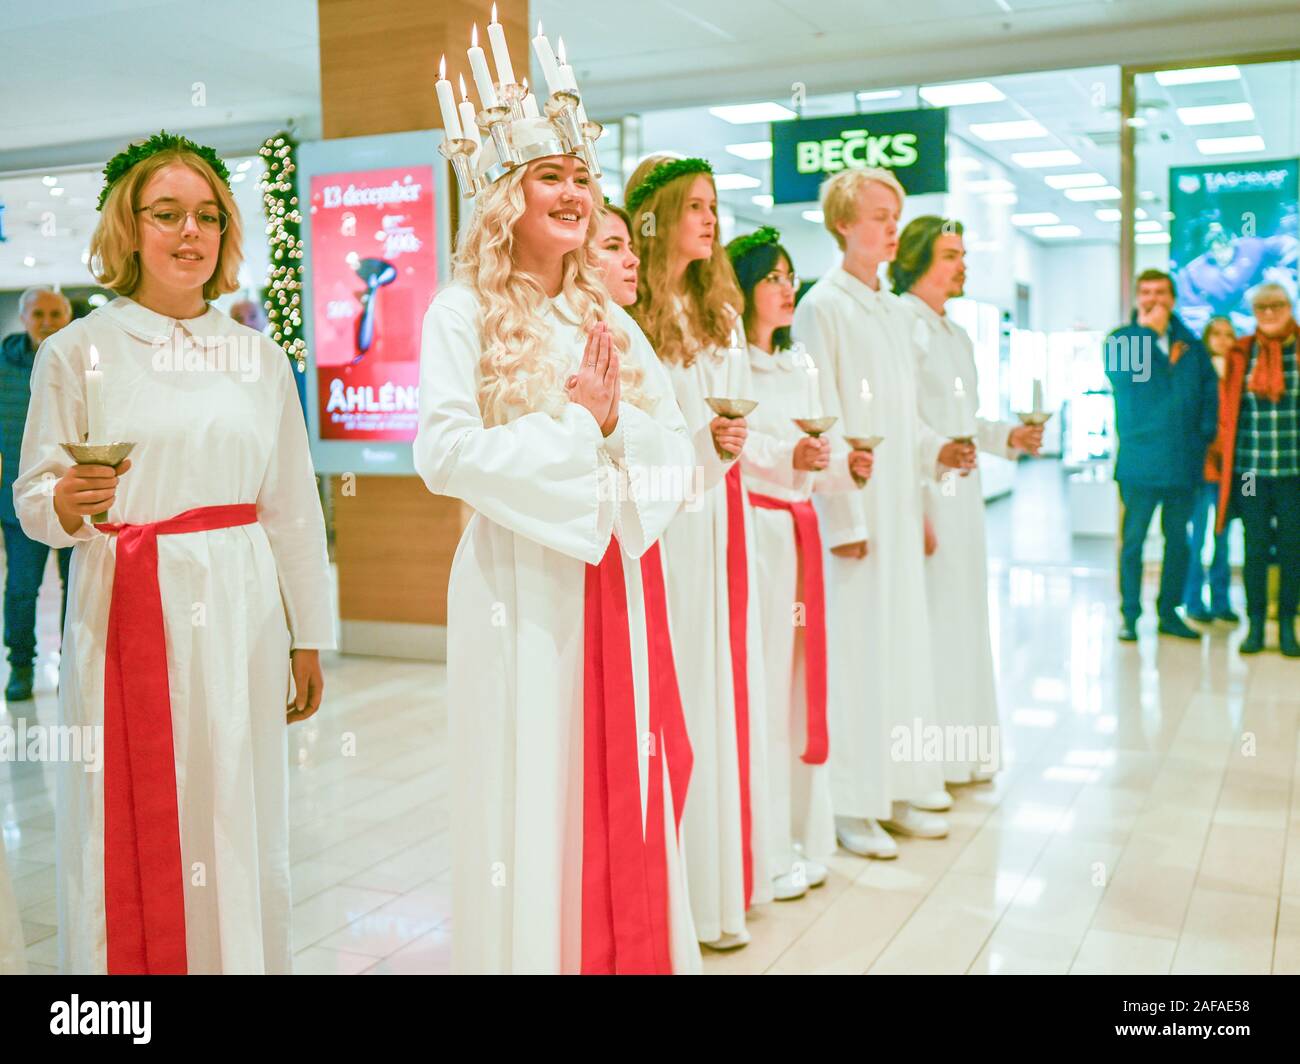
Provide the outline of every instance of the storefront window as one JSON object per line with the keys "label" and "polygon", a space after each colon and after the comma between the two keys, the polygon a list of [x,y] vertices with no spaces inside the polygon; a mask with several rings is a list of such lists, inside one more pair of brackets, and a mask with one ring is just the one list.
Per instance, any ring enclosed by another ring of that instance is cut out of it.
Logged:
{"label": "storefront window", "polygon": [[816,280],[838,261],[838,250],[822,224],[813,181],[807,202],[774,203],[772,142],[774,122],[844,116],[846,125],[871,134],[873,115],[947,107],[947,191],[909,196],[902,222],[929,213],[962,221],[967,259],[967,294],[949,310],[972,337],[977,354],[982,414],[1000,418],[1031,407],[1034,380],[1042,380],[1046,408],[1062,413],[1050,423],[1048,447],[1079,463],[1105,454],[1110,413],[1096,376],[1101,339],[1119,318],[1119,69],[1101,67],[995,77],[952,85],[909,86],[757,102],[751,106],[677,109],[639,114],[638,156],[663,149],[710,158],[716,171],[724,240],[764,224],[777,226],[802,278]]}

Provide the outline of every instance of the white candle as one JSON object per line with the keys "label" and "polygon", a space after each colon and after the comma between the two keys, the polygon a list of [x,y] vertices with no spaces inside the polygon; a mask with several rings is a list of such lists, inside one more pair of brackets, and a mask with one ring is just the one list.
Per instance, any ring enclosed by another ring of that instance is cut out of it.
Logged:
{"label": "white candle", "polygon": [[489,39],[497,72],[497,81],[503,85],[515,83],[515,79],[503,26],[498,22],[496,4],[492,6],[491,21],[488,26]]}
{"label": "white candle", "polygon": [[576,92],[577,88],[573,67],[568,63],[562,36],[558,43],[558,54],[559,62],[558,71],[561,85],[565,90]]}
{"label": "white candle", "polygon": [[1037,413],[1043,411],[1043,383],[1041,378],[1034,378],[1033,383],[1033,393],[1032,412]]}
{"label": "white candle", "polygon": [[960,377],[955,377],[954,382],[954,398],[957,409],[957,435],[974,435],[968,430],[969,420],[968,404],[963,382]]}
{"label": "white candle", "polygon": [[103,392],[103,373],[98,369],[99,357],[97,349],[92,344],[89,351],[90,370],[85,371],[86,403],[88,430],[88,444],[102,444],[112,442],[108,439],[105,424],[106,419]]}
{"label": "white candle", "polygon": [[562,88],[556,58],[548,39],[543,32],[542,24],[539,20],[536,36],[532,40],[533,47],[542,69],[548,92],[553,94]]}
{"label": "white candle", "polygon": [[483,49],[477,44],[477,24],[473,27],[471,47],[467,50],[472,74],[480,99],[481,109],[488,109],[497,106],[497,98],[492,78]]}
{"label": "white candle", "polygon": [[811,355],[805,353],[805,363],[807,372],[809,396],[809,416],[813,418],[819,418],[823,416],[823,410],[821,402],[819,382],[819,371]]}
{"label": "white candle", "polygon": [[861,382],[860,397],[861,417],[862,421],[861,428],[861,435],[870,436],[871,413],[873,398],[868,379],[864,377]]}
{"label": "white candle", "polygon": [[535,95],[530,91],[528,79],[524,78],[522,85],[525,93],[522,105],[524,116],[527,118],[536,118],[540,117],[539,109]]}
{"label": "white candle", "polygon": [[469,100],[463,75],[459,79],[459,85],[462,98],[459,108],[464,138],[473,141],[476,148],[481,147],[481,139],[477,127],[475,111],[473,105]]}
{"label": "white candle", "polygon": [[445,55],[440,59],[439,70],[439,76],[435,86],[444,130],[448,139],[462,139],[461,123],[458,116],[452,87],[445,76]]}

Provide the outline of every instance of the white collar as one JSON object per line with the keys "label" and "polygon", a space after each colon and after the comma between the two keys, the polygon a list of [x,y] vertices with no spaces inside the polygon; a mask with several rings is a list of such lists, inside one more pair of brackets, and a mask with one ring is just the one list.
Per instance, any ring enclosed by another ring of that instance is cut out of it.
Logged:
{"label": "white collar", "polygon": [[924,318],[933,325],[942,326],[950,332],[955,331],[956,327],[947,314],[939,314],[924,300],[909,291],[901,297],[911,307],[915,310],[919,310]]}
{"label": "white collar", "polygon": [[751,343],[748,346],[751,369],[755,372],[794,372],[795,366],[791,350],[785,349],[770,353]]}
{"label": "white collar", "polygon": [[202,339],[235,334],[243,327],[212,305],[208,305],[204,313],[196,317],[187,319],[173,319],[157,313],[125,296],[119,296],[99,311],[128,333],[140,339],[151,342],[166,342],[178,326],[195,338]]}
{"label": "white collar", "polygon": [[830,282],[852,297],[866,309],[872,312],[876,311],[881,305],[883,294],[880,290],[874,289],[847,271],[841,263],[832,269],[828,276]]}

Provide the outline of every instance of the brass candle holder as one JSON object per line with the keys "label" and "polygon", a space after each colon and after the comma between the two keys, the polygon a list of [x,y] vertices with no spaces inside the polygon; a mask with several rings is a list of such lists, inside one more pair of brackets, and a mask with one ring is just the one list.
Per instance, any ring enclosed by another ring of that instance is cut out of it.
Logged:
{"label": "brass candle holder", "polygon": [[1046,424],[1052,416],[1051,412],[1041,411],[1031,411],[1027,412],[1021,412],[1017,415],[1022,424],[1030,426],[1041,426]]}
{"label": "brass candle holder", "polygon": [[807,436],[817,438],[834,426],[839,418],[831,416],[796,418],[791,419]]}
{"label": "brass candle holder", "polygon": [[[71,443],[60,444],[77,465],[97,465],[108,466],[116,470],[127,457],[135,446],[135,442],[120,442],[108,444]],[[107,510],[92,515],[92,524],[105,523],[108,519]]]}
{"label": "brass candle holder", "polygon": [[[880,435],[870,435],[864,437],[850,436],[845,438],[851,450],[873,453],[875,448],[883,441],[884,437]],[[866,486],[867,481],[855,474],[851,474],[858,487]]]}
{"label": "brass candle holder", "polygon": [[[747,417],[757,406],[757,400],[714,397],[706,397],[705,402],[717,416],[733,420]],[[738,455],[716,448],[720,456],[725,460],[735,459]]]}

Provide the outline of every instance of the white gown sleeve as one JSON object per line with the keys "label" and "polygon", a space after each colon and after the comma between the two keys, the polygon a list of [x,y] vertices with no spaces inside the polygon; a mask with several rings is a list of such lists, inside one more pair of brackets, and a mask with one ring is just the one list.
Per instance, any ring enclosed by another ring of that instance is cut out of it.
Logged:
{"label": "white gown sleeve", "polygon": [[976,418],[977,432],[976,441],[979,450],[1007,459],[1015,459],[1020,452],[1011,446],[1009,440],[1010,434],[1018,424],[982,418]]}
{"label": "white gown sleeve", "polygon": [[617,465],[618,500],[614,528],[624,552],[637,559],[659,539],[693,488],[695,452],[686,423],[677,402],[669,376],[638,326],[630,318],[619,315],[619,324],[629,332],[633,343],[629,354],[645,368],[642,390],[656,401],[651,412],[620,402],[618,426],[605,441],[605,449]]}
{"label": "white gown sleeve", "polygon": [[418,428],[414,448],[414,467],[432,493],[460,498],[490,520],[545,547],[590,564],[598,563],[606,551],[614,527],[614,502],[608,479],[613,460],[605,451],[601,428],[585,407],[567,402],[557,417],[538,411],[494,427],[484,427],[477,400],[476,371],[480,348],[476,325],[454,308],[436,299],[426,314],[422,334]]}
{"label": "white gown sleeve", "polygon": [[292,370],[280,348],[267,341],[262,360],[276,366],[276,383],[282,394],[279,425],[269,464],[257,497],[258,519],[265,532],[274,555],[281,594],[291,638],[291,649],[332,649],[336,647],[326,534],[304,418],[291,377]]}
{"label": "white gown sleeve", "polygon": [[69,535],[63,528],[53,506],[53,485],[74,464],[60,444],[81,440],[85,434],[87,422],[82,374],[69,363],[68,357],[48,339],[37,351],[31,382],[31,398],[22,442],[19,473],[12,486],[16,513],[25,534],[30,538],[54,548],[68,548],[99,535],[85,518],[76,533]]}
{"label": "white gown sleeve", "polygon": [[[836,448],[836,440],[843,448],[844,406],[840,396],[856,395],[861,381],[850,380],[850,355],[840,349],[829,310],[806,298],[796,306],[792,328],[793,335],[805,346],[818,368],[824,414],[838,417],[832,447]],[[819,510],[822,520],[823,541],[829,548],[866,541],[870,538],[865,506],[859,491],[838,491],[827,494],[822,500]]]}
{"label": "white gown sleeve", "polygon": [[808,490],[812,486],[813,474],[807,471],[797,470],[792,466],[797,440],[784,440],[751,427],[740,459],[743,472],[761,480],[776,484],[800,492]]}

